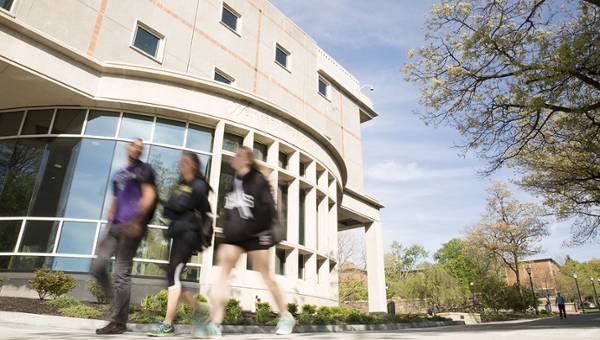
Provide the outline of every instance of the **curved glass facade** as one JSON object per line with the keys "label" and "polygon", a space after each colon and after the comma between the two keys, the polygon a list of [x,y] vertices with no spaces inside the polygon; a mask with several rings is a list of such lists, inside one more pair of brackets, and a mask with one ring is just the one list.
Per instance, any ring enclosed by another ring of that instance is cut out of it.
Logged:
{"label": "curved glass facade", "polygon": [[[212,156],[214,129],[187,122],[140,114],[79,108],[45,108],[0,113],[0,270],[29,271],[40,267],[71,272],[87,273],[96,251],[97,238],[103,234],[106,223],[106,207],[112,195],[111,178],[126,165],[125,148],[134,137],[145,141],[145,148],[142,160],[152,164],[157,174],[157,186],[161,198],[166,198],[179,177],[177,166],[182,149],[196,152],[201,160],[204,172],[208,177]],[[169,255],[169,241],[162,236],[162,229],[166,228],[160,221],[160,210],[158,208],[148,233],[141,244],[136,255],[133,275],[165,276]],[[194,255],[183,278],[198,280],[202,258]]]}

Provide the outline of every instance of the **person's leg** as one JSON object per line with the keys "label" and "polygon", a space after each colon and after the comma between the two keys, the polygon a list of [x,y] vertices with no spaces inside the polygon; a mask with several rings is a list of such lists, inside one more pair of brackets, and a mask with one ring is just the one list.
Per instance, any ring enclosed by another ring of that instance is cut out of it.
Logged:
{"label": "person's leg", "polygon": [[279,314],[283,315],[287,314],[287,307],[284,303],[282,295],[278,285],[272,278],[269,272],[269,252],[268,248],[263,250],[256,250],[248,252],[248,256],[253,265],[254,269],[258,271],[267,285],[272,294],[275,301],[279,309]]}
{"label": "person's leg", "polygon": [[114,288],[110,281],[108,273],[108,267],[110,262],[110,258],[113,256],[118,245],[118,240],[113,231],[109,230],[109,232],[98,246],[98,253],[97,258],[93,261],[91,269],[91,274],[96,280],[102,289],[108,302],[112,303],[114,299]]}
{"label": "person's leg", "polygon": [[225,313],[225,306],[227,295],[227,291],[230,287],[227,283],[231,270],[233,269],[239,258],[245,251],[243,248],[229,244],[221,244],[217,250],[217,263],[216,265],[221,267],[221,273],[218,280],[211,289],[210,302],[212,306],[211,315],[211,320],[219,325],[222,321]]}
{"label": "person's leg", "polygon": [[126,324],[128,320],[129,306],[131,294],[131,273],[133,264],[133,260],[142,237],[131,238],[120,232],[118,239],[119,240],[115,255],[116,259],[114,271],[115,296],[114,301],[114,305],[115,309],[111,321],[121,324]]}

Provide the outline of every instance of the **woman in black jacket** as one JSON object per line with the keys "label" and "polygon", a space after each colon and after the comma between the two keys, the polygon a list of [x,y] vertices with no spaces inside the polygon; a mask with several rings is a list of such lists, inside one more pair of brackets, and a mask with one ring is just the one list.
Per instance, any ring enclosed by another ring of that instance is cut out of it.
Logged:
{"label": "woman in black jacket", "polygon": [[173,321],[178,303],[180,299],[184,300],[188,305],[199,312],[207,314],[208,310],[207,305],[200,305],[193,297],[189,291],[182,292],[180,280],[180,275],[193,254],[202,249],[204,244],[210,244],[210,240],[203,240],[199,230],[203,218],[207,218],[207,213],[211,211],[207,198],[210,188],[200,170],[200,162],[198,157],[195,153],[184,151],[180,159],[179,168],[181,175],[181,180],[179,186],[173,190],[169,199],[164,205],[163,216],[171,221],[168,228],[165,232],[165,236],[172,239],[169,265],[167,277],[168,281],[168,299],[166,317],[154,330],[148,332],[148,336],[175,336]]}
{"label": "woman in black jacket", "polygon": [[280,289],[269,273],[269,250],[274,244],[270,235],[267,231],[271,226],[274,211],[274,202],[268,182],[256,167],[253,150],[244,146],[236,149],[236,155],[231,162],[231,166],[236,172],[236,177],[230,192],[226,195],[224,205],[226,213],[226,218],[223,228],[225,242],[220,245],[216,254],[217,266],[222,267],[218,282],[211,288],[210,301],[212,305],[211,317],[209,321],[195,330],[192,335],[203,338],[221,338],[220,324],[224,318],[229,275],[241,255],[246,252],[255,270],[259,271],[272,294],[279,309],[280,317],[276,334],[290,334],[295,323],[294,319],[288,311],[283,299]]}

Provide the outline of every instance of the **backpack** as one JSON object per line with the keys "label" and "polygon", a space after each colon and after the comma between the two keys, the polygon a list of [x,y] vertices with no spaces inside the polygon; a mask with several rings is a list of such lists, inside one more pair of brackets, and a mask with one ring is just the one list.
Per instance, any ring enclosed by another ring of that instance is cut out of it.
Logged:
{"label": "backpack", "polygon": [[[203,196],[204,198],[201,203],[201,205],[203,212],[202,212],[197,209],[194,210],[196,216],[200,222],[199,225],[198,232],[200,243],[197,250],[202,251],[211,246],[212,244],[212,239],[214,231],[212,214],[210,205],[206,196]],[[212,189],[204,177],[200,177],[205,183],[208,187],[209,193]]]}

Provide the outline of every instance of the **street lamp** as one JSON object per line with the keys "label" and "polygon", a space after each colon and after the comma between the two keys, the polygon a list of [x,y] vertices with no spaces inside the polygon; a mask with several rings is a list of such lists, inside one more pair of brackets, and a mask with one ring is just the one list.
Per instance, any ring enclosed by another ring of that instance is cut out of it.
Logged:
{"label": "street lamp", "polygon": [[539,315],[539,312],[536,299],[533,285],[531,271],[532,273],[531,267],[527,267],[526,270],[529,276],[532,293],[533,298],[533,302],[535,310],[536,315]]}
{"label": "street lamp", "polygon": [[577,278],[577,274],[575,273],[574,272],[573,277],[575,281],[578,294],[580,302],[581,308],[582,308],[582,312],[585,313],[585,308],[583,304],[583,302],[579,288]]}
{"label": "street lamp", "polygon": [[472,299],[473,309],[475,305],[475,295],[473,287],[474,283],[472,282],[469,283],[471,289],[472,295]]}
{"label": "street lamp", "polygon": [[594,278],[592,277],[590,277],[590,279],[594,292],[595,300],[597,309],[599,305],[599,304],[597,292],[594,284]]}

